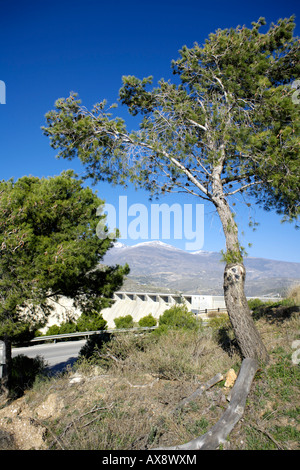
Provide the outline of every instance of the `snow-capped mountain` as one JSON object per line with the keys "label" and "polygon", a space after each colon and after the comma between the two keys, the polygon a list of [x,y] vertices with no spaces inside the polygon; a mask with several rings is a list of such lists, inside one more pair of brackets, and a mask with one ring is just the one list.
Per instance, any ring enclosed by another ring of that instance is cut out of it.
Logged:
{"label": "snow-capped mountain", "polygon": [[[220,253],[207,251],[187,252],[178,248],[160,241],[147,241],[131,246],[118,242],[106,254],[103,262],[108,265],[129,263],[130,273],[122,289],[134,291],[147,291],[155,289],[159,291],[169,290],[173,292],[210,294],[223,295],[223,277],[224,265],[221,261]],[[248,257],[244,260],[247,272],[245,289],[248,296],[282,294],[291,284],[300,282],[300,263],[296,263]]]}
{"label": "snow-capped mountain", "polygon": [[113,246],[114,249],[117,249],[128,248],[126,245],[120,242],[115,242]]}

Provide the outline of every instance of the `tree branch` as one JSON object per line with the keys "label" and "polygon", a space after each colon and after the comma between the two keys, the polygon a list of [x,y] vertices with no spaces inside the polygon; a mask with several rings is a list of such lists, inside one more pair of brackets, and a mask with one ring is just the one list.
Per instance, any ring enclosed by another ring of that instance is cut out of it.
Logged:
{"label": "tree branch", "polygon": [[245,185],[231,192],[223,194],[226,196],[231,196],[252,186],[262,184],[263,182],[264,181],[259,181],[257,182],[253,182]]}
{"label": "tree branch", "polygon": [[202,385],[194,392],[189,396],[184,399],[176,406],[174,410],[171,411],[171,413],[177,413],[187,404],[191,401],[192,401],[203,393],[207,390],[209,389],[224,378],[222,374],[218,373],[211,379],[203,385]]}
{"label": "tree branch", "polygon": [[226,438],[243,415],[247,397],[250,391],[253,380],[257,370],[258,370],[258,363],[256,359],[250,358],[245,358],[242,363],[240,371],[237,379],[232,390],[231,399],[229,406],[220,419],[207,433],[185,444],[171,447],[153,449],[156,450],[216,450],[220,444],[226,443]]}
{"label": "tree branch", "polygon": [[191,119],[188,119],[189,122],[195,126],[200,128],[201,129],[205,131],[207,131],[207,128],[204,126]]}

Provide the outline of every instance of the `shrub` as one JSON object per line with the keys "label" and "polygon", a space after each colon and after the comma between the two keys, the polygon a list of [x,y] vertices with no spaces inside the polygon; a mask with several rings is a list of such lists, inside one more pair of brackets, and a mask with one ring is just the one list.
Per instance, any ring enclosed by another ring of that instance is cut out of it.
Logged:
{"label": "shrub", "polygon": [[150,314],[148,315],[143,317],[138,321],[139,326],[144,327],[149,327],[156,326],[157,322],[157,320],[152,316],[154,315]]}
{"label": "shrub", "polygon": [[107,322],[103,318],[101,314],[95,311],[90,313],[89,315],[85,314],[81,315],[76,322],[69,321],[63,323],[59,326],[55,324],[48,328],[46,335],[55,335],[69,333],[89,331],[105,330],[107,326]]}
{"label": "shrub", "polygon": [[67,321],[67,322],[62,323],[60,327],[59,334],[63,334],[72,333],[76,332],[76,323],[75,323],[71,321]]}
{"label": "shrub", "polygon": [[76,327],[77,331],[83,332],[84,331],[90,331],[105,330],[107,326],[107,322],[103,319],[102,315],[96,312],[94,312],[89,315],[83,314],[80,316],[76,323]]}
{"label": "shrub", "polygon": [[50,326],[46,332],[45,335],[47,336],[60,334],[60,326],[59,326],[55,324],[51,326]]}
{"label": "shrub", "polygon": [[90,364],[98,364],[102,362],[98,353],[103,349],[106,343],[110,343],[114,336],[110,333],[104,333],[102,334],[95,334],[89,337],[84,345],[81,349],[79,353],[79,359],[78,363],[82,363],[84,359],[88,360]]}
{"label": "shrub", "polygon": [[208,321],[208,326],[214,331],[218,330],[221,328],[226,328],[226,329],[230,328],[230,322],[227,314],[216,317],[210,318]]}
{"label": "shrub", "polygon": [[234,354],[238,349],[233,329],[231,323],[227,314],[223,314],[218,317],[210,318],[207,325],[211,328],[212,334],[213,339],[230,355]]}
{"label": "shrub", "polygon": [[22,354],[21,354],[13,358],[12,359],[11,392],[10,393],[11,397],[15,399],[21,397],[26,389],[30,388],[33,384],[37,376],[42,374],[46,368],[46,364],[44,361],[44,359],[38,356],[34,358],[30,358]]}
{"label": "shrub", "polygon": [[163,314],[159,318],[159,328],[155,331],[159,334],[167,332],[170,328],[171,329],[197,330],[200,324],[199,322],[193,313],[188,311],[187,307],[184,305],[174,305],[169,309],[165,310]]}
{"label": "shrub", "polygon": [[133,317],[130,315],[126,315],[128,316],[119,317],[114,319],[115,324],[117,329],[122,329],[131,328],[134,326],[133,321]]}
{"label": "shrub", "polygon": [[250,309],[250,310],[254,310],[263,305],[263,303],[260,299],[256,298],[257,299],[252,299],[248,300],[248,305]]}

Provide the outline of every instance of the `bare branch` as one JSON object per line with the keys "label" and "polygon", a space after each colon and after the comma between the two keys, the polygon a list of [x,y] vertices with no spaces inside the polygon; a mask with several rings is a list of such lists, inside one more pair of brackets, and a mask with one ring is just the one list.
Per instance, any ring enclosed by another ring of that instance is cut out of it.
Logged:
{"label": "bare branch", "polygon": [[188,119],[189,122],[195,126],[200,128],[201,129],[205,131],[207,131],[207,128],[204,126],[198,123],[191,119]]}
{"label": "bare branch", "polygon": [[250,187],[256,185],[262,184],[263,182],[264,181],[260,181],[256,182],[253,182],[245,185],[231,192],[225,193],[225,196],[231,196]]}
{"label": "bare branch", "polygon": [[171,411],[171,413],[177,413],[187,404],[192,401],[206,391],[219,382],[224,378],[222,374],[218,373],[211,379],[203,385],[202,385],[194,392],[189,396],[184,399],[176,406],[174,410]]}

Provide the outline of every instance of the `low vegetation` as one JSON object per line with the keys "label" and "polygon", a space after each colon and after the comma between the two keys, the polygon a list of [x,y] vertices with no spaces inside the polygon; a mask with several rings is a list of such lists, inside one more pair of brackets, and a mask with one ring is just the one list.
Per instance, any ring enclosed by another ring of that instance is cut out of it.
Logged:
{"label": "low vegetation", "polygon": [[133,328],[134,325],[133,318],[131,315],[125,315],[127,316],[123,316],[116,318],[114,320],[116,328],[119,329]]}
{"label": "low vegetation", "polygon": [[[43,429],[44,448],[55,449],[123,450],[147,449],[184,443],[208,431],[219,419],[228,405],[229,388],[225,386],[226,373],[232,368],[237,374],[242,361],[227,316],[213,316],[205,327],[201,322],[188,322],[190,314],[177,306],[163,315],[156,330],[140,333],[121,333],[97,335],[91,338],[81,352],[76,368],[54,377],[39,375],[20,400],[30,409],[31,416]],[[299,406],[299,388],[300,382],[299,357],[294,341],[299,340],[299,309],[294,301],[290,299],[280,304],[263,304],[256,302],[252,307],[256,325],[267,347],[270,358],[269,364],[257,373],[248,399],[245,413],[230,435],[224,447],[237,450],[299,449],[300,433]],[[174,409],[185,398],[218,373],[222,373],[224,379],[190,402],[177,413]],[[37,414],[54,395],[60,411],[45,413],[42,419]],[[11,441],[0,439],[0,448],[18,448],[18,443],[11,437]],[[188,328],[183,328],[177,322],[186,315]],[[6,403],[0,413],[10,406]]]}
{"label": "low vegetation", "polygon": [[[83,314],[75,321],[68,321],[64,322],[59,325],[55,324],[49,327],[45,334],[46,336],[51,335],[55,335],[69,333],[89,331],[105,330],[107,327],[107,322],[103,319],[102,315],[95,311],[89,313],[89,315]],[[38,336],[42,335],[38,330],[37,335]]]}
{"label": "low vegetation", "polygon": [[152,327],[157,325],[157,319],[153,317],[153,316],[151,313],[141,318],[138,323],[140,327]]}

